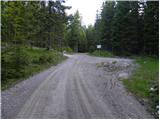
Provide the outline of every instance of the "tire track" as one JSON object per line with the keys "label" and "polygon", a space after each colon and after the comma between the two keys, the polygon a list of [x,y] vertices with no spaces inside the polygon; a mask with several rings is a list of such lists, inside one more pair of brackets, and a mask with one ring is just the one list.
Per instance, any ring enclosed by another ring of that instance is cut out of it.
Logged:
{"label": "tire track", "polygon": [[[86,80],[83,74],[83,72],[85,72],[83,68],[81,67],[83,67],[83,63],[77,65],[77,70],[74,75],[75,75],[75,83],[74,83],[77,88],[78,88],[77,92],[77,96],[78,96],[80,101],[81,107],[85,116],[85,118],[113,118],[112,114],[106,109],[108,109],[106,105],[100,100],[100,96],[97,100],[96,96],[93,91],[91,93],[91,89],[90,91],[88,84],[89,85],[87,82],[87,78]],[[105,111],[104,109],[105,107]]]}
{"label": "tire track", "polygon": [[[73,119],[82,118],[87,119],[95,118],[99,119],[103,118],[107,119],[126,118],[152,118],[152,116],[146,111],[144,107],[135,100],[134,97],[125,94],[126,92],[123,86],[119,80],[118,82],[114,75],[115,71],[111,74],[104,74],[104,71],[95,68],[96,63],[99,63],[107,61],[112,61],[112,59],[92,57],[82,54],[77,54],[79,55],[74,55],[66,61],[51,72],[36,89],[32,94],[26,101],[26,102],[21,109],[17,114],[18,115],[11,118],[33,118],[35,119],[42,118],[46,119],[51,118],[57,119],[64,118],[75,118]],[[124,60],[125,62],[130,60]],[[118,63],[118,60],[120,59],[116,59]]]}
{"label": "tire track", "polygon": [[[37,118],[42,118],[43,114],[37,114],[39,113],[43,113],[43,111],[46,105],[41,103],[47,103],[48,98],[51,92],[50,89],[55,90],[58,85],[60,81],[59,79],[56,79],[57,78],[62,74],[57,72],[59,72],[59,69],[58,69],[54,71],[53,71],[36,90],[31,96],[30,98],[25,104],[20,111],[16,117],[17,118],[32,118],[36,115]],[[54,83],[50,84],[54,77],[55,79],[55,80]]]}

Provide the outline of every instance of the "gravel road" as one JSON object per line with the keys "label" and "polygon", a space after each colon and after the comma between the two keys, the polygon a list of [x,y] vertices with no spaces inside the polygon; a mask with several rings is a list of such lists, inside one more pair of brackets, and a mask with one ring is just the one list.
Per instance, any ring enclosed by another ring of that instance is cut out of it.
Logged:
{"label": "gravel road", "polygon": [[20,83],[9,89],[2,92],[2,118],[22,118],[26,119],[31,118],[37,119],[50,118],[68,118],[73,119],[79,118],[83,119],[88,118],[98,118],[113,119],[119,118],[123,119],[136,118],[153,118],[137,100],[128,92],[125,89],[121,82],[122,82],[120,77],[124,77],[129,76],[134,69],[135,68],[132,60],[127,59],[109,58],[92,57],[85,54],[76,54],[74,55],[70,55],[68,59],[62,63],[58,65],[40,73]]}

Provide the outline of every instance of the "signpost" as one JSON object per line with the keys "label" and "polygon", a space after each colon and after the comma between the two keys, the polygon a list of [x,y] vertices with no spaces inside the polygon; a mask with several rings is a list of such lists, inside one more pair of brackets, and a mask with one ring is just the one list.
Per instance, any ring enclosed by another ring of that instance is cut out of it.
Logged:
{"label": "signpost", "polygon": [[101,45],[97,45],[97,49],[100,49],[101,47]]}
{"label": "signpost", "polygon": [[99,49],[99,55],[100,57],[100,53],[101,45],[97,45],[97,49]]}

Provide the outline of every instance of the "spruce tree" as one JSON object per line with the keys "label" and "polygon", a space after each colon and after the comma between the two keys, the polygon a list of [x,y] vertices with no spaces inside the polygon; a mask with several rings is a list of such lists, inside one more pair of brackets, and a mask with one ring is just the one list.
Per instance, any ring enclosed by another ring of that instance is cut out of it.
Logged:
{"label": "spruce tree", "polygon": [[158,57],[159,47],[159,2],[157,1],[147,1],[147,4],[145,8],[144,21],[144,46],[143,50],[145,54],[153,55],[157,55]]}

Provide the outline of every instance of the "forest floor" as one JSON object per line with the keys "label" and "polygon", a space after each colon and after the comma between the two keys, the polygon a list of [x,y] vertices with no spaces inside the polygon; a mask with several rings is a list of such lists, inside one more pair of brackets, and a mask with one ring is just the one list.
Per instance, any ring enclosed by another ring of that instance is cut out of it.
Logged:
{"label": "forest floor", "polygon": [[75,54],[67,56],[70,58],[58,65],[40,73],[26,80],[19,83],[13,87],[9,89],[2,92],[2,118],[66,118],[103,118],[107,119],[126,118],[153,118],[153,116],[148,113],[143,105],[141,105],[131,93],[127,92],[125,88],[122,83],[123,78],[127,79],[136,68],[136,66],[131,59],[110,58],[92,57],[85,54]]}

